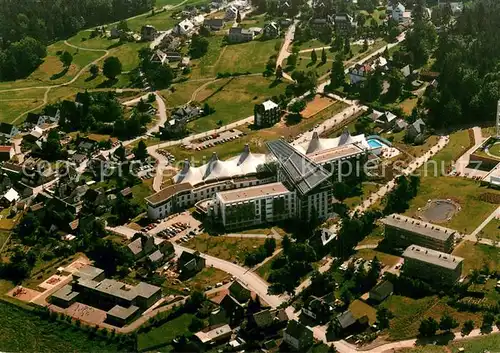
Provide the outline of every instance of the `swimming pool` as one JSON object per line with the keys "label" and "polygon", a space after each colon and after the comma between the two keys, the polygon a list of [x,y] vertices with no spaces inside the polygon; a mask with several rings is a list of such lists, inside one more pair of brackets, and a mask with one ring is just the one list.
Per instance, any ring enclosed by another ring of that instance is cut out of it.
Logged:
{"label": "swimming pool", "polygon": [[371,149],[381,148],[383,146],[382,143],[375,139],[368,139],[367,142]]}

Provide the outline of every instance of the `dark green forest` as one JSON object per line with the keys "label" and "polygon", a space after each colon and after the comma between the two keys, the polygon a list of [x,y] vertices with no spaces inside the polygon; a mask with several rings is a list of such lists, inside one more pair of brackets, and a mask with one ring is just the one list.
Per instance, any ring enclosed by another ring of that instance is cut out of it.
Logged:
{"label": "dark green forest", "polygon": [[12,80],[25,77],[39,66],[46,54],[46,45],[54,41],[70,37],[82,29],[115,21],[148,11],[154,4],[156,0],[19,0],[0,0],[0,80]]}
{"label": "dark green forest", "polygon": [[472,5],[465,8],[463,13],[451,28],[442,32],[439,37],[437,48],[434,54],[436,58],[434,69],[440,73],[438,80],[439,84],[436,90],[430,91],[423,105],[428,109],[428,120],[434,127],[443,127],[451,125],[474,123],[494,120],[497,106],[497,101],[500,97],[500,0],[478,0]]}

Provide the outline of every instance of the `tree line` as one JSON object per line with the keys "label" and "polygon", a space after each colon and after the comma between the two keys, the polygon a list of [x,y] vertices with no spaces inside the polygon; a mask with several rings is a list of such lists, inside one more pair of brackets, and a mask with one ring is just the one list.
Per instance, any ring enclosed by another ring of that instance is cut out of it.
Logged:
{"label": "tree line", "polygon": [[156,0],[81,0],[76,2],[72,0],[35,1],[29,0],[0,0],[0,80],[13,80],[26,77],[40,65],[46,55],[46,45],[57,40],[72,36],[82,29],[107,23],[125,18],[148,11],[154,6]]}

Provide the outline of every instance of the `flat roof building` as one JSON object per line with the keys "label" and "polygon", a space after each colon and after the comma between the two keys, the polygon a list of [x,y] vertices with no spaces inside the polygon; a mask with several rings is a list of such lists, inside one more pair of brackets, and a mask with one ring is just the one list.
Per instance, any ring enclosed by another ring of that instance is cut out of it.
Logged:
{"label": "flat roof building", "polygon": [[53,304],[65,308],[78,301],[93,306],[97,307],[107,312],[107,320],[114,325],[121,326],[127,323],[140,312],[149,308],[161,298],[161,288],[144,282],[140,282],[135,286],[127,284],[111,279],[103,278],[104,274],[103,270],[92,266],[85,266],[73,274],[73,283],[64,286],[53,294],[50,299]]}
{"label": "flat roof building", "polygon": [[408,276],[420,278],[429,282],[437,286],[442,285],[448,286],[456,283],[462,274],[463,262],[463,258],[452,255],[413,244],[406,248],[403,254],[405,261],[403,269],[403,273]]}
{"label": "flat roof building", "polygon": [[409,217],[397,214],[391,214],[380,221],[385,225],[385,237],[392,246],[397,247],[405,248],[412,244],[423,246],[432,249],[449,253],[453,250],[454,242],[454,236],[460,234],[455,230],[440,226]]}

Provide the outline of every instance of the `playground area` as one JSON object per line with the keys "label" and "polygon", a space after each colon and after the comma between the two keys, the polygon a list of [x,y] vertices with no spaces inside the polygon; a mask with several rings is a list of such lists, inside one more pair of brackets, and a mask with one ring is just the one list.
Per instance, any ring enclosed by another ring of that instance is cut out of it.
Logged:
{"label": "playground area", "polygon": [[444,223],[450,221],[453,216],[461,210],[461,208],[459,204],[450,199],[442,200],[436,199],[438,200],[429,200],[426,206],[419,210],[419,215],[422,220],[433,223]]}

